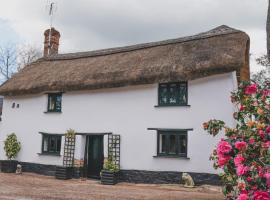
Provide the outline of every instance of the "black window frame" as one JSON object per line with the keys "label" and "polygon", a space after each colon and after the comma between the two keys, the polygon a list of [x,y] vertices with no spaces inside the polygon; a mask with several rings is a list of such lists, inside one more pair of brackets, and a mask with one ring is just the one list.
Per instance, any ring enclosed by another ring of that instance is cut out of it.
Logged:
{"label": "black window frame", "polygon": [[[162,156],[167,157],[180,157],[187,158],[188,148],[188,130],[175,131],[167,130],[157,130],[157,156],[162,157]],[[170,144],[169,143],[169,139],[168,139],[171,135],[175,135],[176,137],[176,143],[175,145],[176,149],[176,153],[169,153],[169,148]],[[180,137],[181,136],[185,136],[186,140],[185,153],[181,153],[180,150],[181,146],[179,145]],[[165,153],[161,153],[160,150],[160,145],[161,141],[160,140],[162,135],[165,135],[166,140],[165,141]]]}
{"label": "black window frame", "polygon": [[[54,134],[42,134],[42,148],[41,150],[42,154],[55,155],[60,155],[61,151],[62,141],[62,135]],[[47,144],[48,146],[46,151],[44,150],[44,146],[45,138],[48,138],[48,144]],[[50,143],[53,139],[55,142],[55,147],[53,150],[52,147],[50,145]],[[58,141],[56,140],[61,140],[59,141],[60,143],[60,148],[58,145]]]}
{"label": "black window frame", "polygon": [[[158,105],[157,107],[177,106],[189,106],[188,103],[188,82],[186,81],[183,81],[179,82],[173,82],[163,83],[159,83],[158,88]],[[167,103],[162,103],[161,98],[161,87],[163,86],[166,85],[167,89],[167,91],[169,91],[171,87],[169,86],[173,85],[176,85],[176,88],[177,94],[176,94],[178,98],[178,102],[174,103],[169,103],[169,98],[170,98],[169,94],[166,98],[167,98]],[[180,102],[180,89],[184,84],[185,86],[185,90],[186,102]]]}
{"label": "black window frame", "polygon": [[[48,93],[47,104],[47,112],[50,113],[61,113],[62,111],[62,93]],[[55,108],[54,109],[50,109],[51,105],[50,107],[50,101],[51,103],[50,99],[53,98],[55,102],[56,105],[57,103],[57,99],[58,101],[58,97],[60,97],[60,102],[59,101],[58,103],[60,103],[60,105],[60,106],[55,105]],[[61,108],[58,108],[59,107]]]}

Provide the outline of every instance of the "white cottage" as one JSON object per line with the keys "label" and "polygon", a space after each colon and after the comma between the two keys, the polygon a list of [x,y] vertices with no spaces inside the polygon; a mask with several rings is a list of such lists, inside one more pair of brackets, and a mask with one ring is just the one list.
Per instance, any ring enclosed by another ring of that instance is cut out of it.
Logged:
{"label": "white cottage", "polygon": [[29,171],[51,175],[55,174],[55,166],[63,165],[65,144],[64,134],[69,129],[76,130],[76,137],[74,158],[75,162],[82,161],[87,177],[98,177],[103,164],[104,157],[107,157],[110,144],[109,138],[117,139],[120,144],[115,150],[120,163],[120,177],[122,181],[156,183],[178,183],[182,172],[187,172],[191,174],[197,183],[217,183],[217,176],[208,157],[219,139],[210,136],[202,129],[202,123],[212,118],[217,118],[223,120],[229,125],[234,125],[233,114],[234,108],[230,100],[230,92],[236,89],[239,80],[249,80],[249,37],[245,33],[226,26],[221,26],[212,30],[193,36],[163,41],[95,51],[65,54],[58,54],[60,33],[53,28],[49,37],[50,30],[45,31],[44,57],[27,66],[0,87],[0,94],[4,96],[3,115],[0,124],[0,160],[6,159],[2,144],[7,134],[16,133],[21,143],[22,147],[17,159],[23,166],[24,171]]}

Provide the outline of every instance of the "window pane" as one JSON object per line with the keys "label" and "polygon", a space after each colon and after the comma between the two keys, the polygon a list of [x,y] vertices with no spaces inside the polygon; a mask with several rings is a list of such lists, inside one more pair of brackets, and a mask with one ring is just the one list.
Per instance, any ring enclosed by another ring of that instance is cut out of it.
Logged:
{"label": "window pane", "polygon": [[169,154],[176,154],[177,153],[176,150],[176,135],[169,135]]}
{"label": "window pane", "polygon": [[56,98],[56,107],[55,105],[56,109],[55,107],[56,111],[61,111],[61,102],[62,98],[61,95],[57,95]]}
{"label": "window pane", "polygon": [[170,84],[169,87],[169,103],[172,104],[176,104],[177,102],[178,97],[177,84]]}
{"label": "window pane", "polygon": [[187,84],[185,83],[181,83],[180,85],[179,94],[180,92],[179,96],[179,100],[180,104],[187,104]]}
{"label": "window pane", "polygon": [[186,154],[187,152],[187,139],[186,135],[180,135],[179,138],[179,153],[182,154]]}
{"label": "window pane", "polygon": [[43,136],[43,151],[46,152],[48,151],[48,137],[47,136]]}
{"label": "window pane", "polygon": [[48,98],[49,102],[49,111],[53,111],[55,108],[55,102],[53,96],[49,96],[49,100]]}
{"label": "window pane", "polygon": [[162,104],[167,104],[168,102],[167,98],[168,94],[167,84],[160,84],[159,89],[159,96],[160,94],[159,99],[159,103]]}
{"label": "window pane", "polygon": [[55,151],[60,152],[61,150],[61,137],[57,137],[57,150]]}
{"label": "window pane", "polygon": [[166,135],[162,134],[160,134],[159,149],[159,153],[166,153]]}
{"label": "window pane", "polygon": [[49,148],[50,153],[51,152],[55,152],[56,150],[56,142],[55,137],[53,137],[51,136],[49,140],[50,141]]}

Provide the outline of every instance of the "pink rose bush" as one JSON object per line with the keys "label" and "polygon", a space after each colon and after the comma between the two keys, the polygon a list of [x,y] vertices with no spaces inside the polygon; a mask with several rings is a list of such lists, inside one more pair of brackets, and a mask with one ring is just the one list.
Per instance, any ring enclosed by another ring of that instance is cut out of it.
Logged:
{"label": "pink rose bush", "polygon": [[216,169],[220,168],[224,171],[220,176],[224,186],[222,191],[228,200],[270,200],[270,85],[258,85],[252,82],[252,84],[245,82],[246,83],[241,83],[237,91],[233,92],[231,98],[232,101],[239,110],[233,114],[233,116],[237,122],[235,128],[226,127],[225,122],[215,119],[203,124],[204,129],[214,136],[216,136],[219,132],[224,130],[225,138],[220,140],[212,154],[210,159],[214,161],[214,168]]}
{"label": "pink rose bush", "polygon": [[255,94],[257,92],[257,88],[258,89],[256,84],[253,84],[246,86],[245,90],[245,94],[251,95],[249,94]]}

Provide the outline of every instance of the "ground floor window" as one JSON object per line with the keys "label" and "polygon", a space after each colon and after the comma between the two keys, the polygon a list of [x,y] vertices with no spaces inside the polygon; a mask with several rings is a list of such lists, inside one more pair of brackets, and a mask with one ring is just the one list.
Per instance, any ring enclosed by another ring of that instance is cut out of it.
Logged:
{"label": "ground floor window", "polygon": [[42,145],[42,153],[55,154],[60,154],[61,148],[61,140],[62,136],[58,135],[55,135],[43,134]]}
{"label": "ground floor window", "polygon": [[157,151],[158,149],[157,155],[160,156],[172,156],[187,157],[187,131],[158,131],[158,135],[157,142],[158,142],[157,147],[158,145]]}

